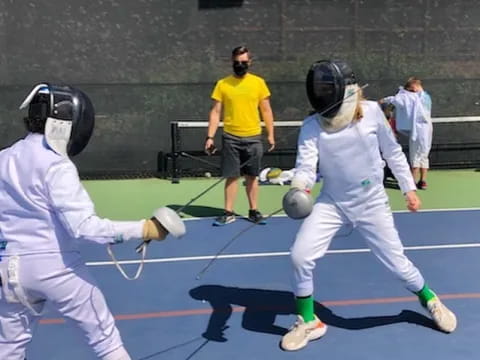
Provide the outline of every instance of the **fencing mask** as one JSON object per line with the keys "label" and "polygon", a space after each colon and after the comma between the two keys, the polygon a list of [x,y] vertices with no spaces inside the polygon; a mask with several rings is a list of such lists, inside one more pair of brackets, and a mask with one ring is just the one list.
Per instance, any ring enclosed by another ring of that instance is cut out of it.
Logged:
{"label": "fencing mask", "polygon": [[28,117],[33,118],[38,117],[45,121],[45,136],[47,144],[56,152],[64,156],[74,156],[80,153],[88,143],[93,131],[95,119],[95,115],[94,108],[89,98],[86,94],[79,90],[69,86],[60,86],[43,83],[35,86],[21,105],[19,109],[25,109],[28,105]]}
{"label": "fencing mask", "polygon": [[335,131],[343,127],[352,121],[355,113],[359,98],[356,94],[359,90],[355,76],[352,70],[345,62],[337,61],[322,60],[314,63],[310,68],[307,75],[306,84],[307,96],[312,106],[319,115],[322,127],[328,131]]}

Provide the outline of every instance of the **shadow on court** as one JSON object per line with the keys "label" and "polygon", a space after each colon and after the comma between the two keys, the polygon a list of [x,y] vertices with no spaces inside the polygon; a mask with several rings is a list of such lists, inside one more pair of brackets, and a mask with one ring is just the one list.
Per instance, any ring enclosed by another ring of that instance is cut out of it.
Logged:
{"label": "shadow on court", "polygon": [[[224,212],[223,208],[212,207],[208,206],[202,206],[190,205],[181,211],[182,213],[190,216],[199,218],[204,217],[214,217],[218,216],[223,215]],[[171,204],[166,206],[170,208],[175,211],[176,211],[184,205]]]}
{"label": "shadow on court", "polygon": [[[190,290],[190,296],[197,300],[208,301],[212,307],[213,311],[206,330],[202,335],[205,339],[220,342],[228,341],[223,332],[228,328],[227,323],[233,311],[233,305],[245,307],[242,320],[242,327],[247,330],[277,335],[284,335],[288,329],[275,325],[276,315],[290,315],[295,313],[295,307],[294,296],[292,292],[255,289],[246,289],[213,285],[205,285]],[[351,330],[359,330],[400,323],[411,323],[438,331],[431,319],[414,311],[404,310],[396,315],[390,315],[355,318],[346,318],[336,315],[333,311],[319,303],[315,303],[315,312],[320,319],[327,324],[336,327]]]}

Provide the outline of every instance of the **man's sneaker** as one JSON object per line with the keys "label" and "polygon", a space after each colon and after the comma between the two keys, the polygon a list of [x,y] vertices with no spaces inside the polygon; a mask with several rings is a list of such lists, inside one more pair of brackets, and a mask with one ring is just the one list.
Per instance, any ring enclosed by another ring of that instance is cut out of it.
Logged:
{"label": "man's sneaker", "polygon": [[326,333],[327,329],[327,325],[320,321],[316,315],[314,320],[307,322],[304,321],[302,317],[298,314],[298,319],[288,333],[283,336],[281,343],[281,348],[286,351],[293,351],[298,350],[306,346],[309,341],[317,339],[321,337]]}
{"label": "man's sneaker", "polygon": [[440,300],[437,296],[427,302],[426,307],[435,323],[439,329],[445,332],[450,333],[454,331],[457,325],[456,315],[448,309]]}
{"label": "man's sneaker", "polygon": [[418,189],[425,190],[427,189],[427,183],[425,181],[421,180],[419,182],[418,180],[417,187]]}
{"label": "man's sneaker", "polygon": [[257,210],[251,210],[250,208],[248,215],[249,222],[250,221],[261,225],[265,225],[266,223],[265,219],[261,213]]}
{"label": "man's sneaker", "polygon": [[229,224],[235,221],[236,220],[235,215],[235,214],[231,212],[225,211],[224,214],[216,218],[214,222],[213,223],[214,226],[221,226]]}

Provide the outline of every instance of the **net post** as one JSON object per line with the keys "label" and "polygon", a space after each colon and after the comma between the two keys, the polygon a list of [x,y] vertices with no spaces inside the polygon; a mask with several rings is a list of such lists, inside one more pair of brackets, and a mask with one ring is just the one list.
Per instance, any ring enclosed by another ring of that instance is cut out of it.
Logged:
{"label": "net post", "polygon": [[171,182],[175,184],[180,183],[179,174],[179,170],[178,165],[179,167],[178,157],[179,159],[180,144],[178,130],[178,122],[173,120],[170,124],[171,136],[171,146],[172,168],[172,177]]}
{"label": "net post", "polygon": [[165,178],[166,164],[166,157],[163,152],[164,151],[159,151],[157,154],[157,170],[155,176],[159,178]]}

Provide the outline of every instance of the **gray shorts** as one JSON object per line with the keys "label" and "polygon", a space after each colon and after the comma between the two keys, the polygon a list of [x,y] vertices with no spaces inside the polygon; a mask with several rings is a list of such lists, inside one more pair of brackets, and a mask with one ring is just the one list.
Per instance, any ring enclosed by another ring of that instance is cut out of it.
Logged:
{"label": "gray shorts", "polygon": [[[260,172],[263,153],[263,146],[260,135],[251,137],[238,137],[224,132],[222,139],[222,158],[221,163],[222,173],[222,177],[238,177],[242,175],[258,176]],[[240,168],[243,163],[244,165]]]}

